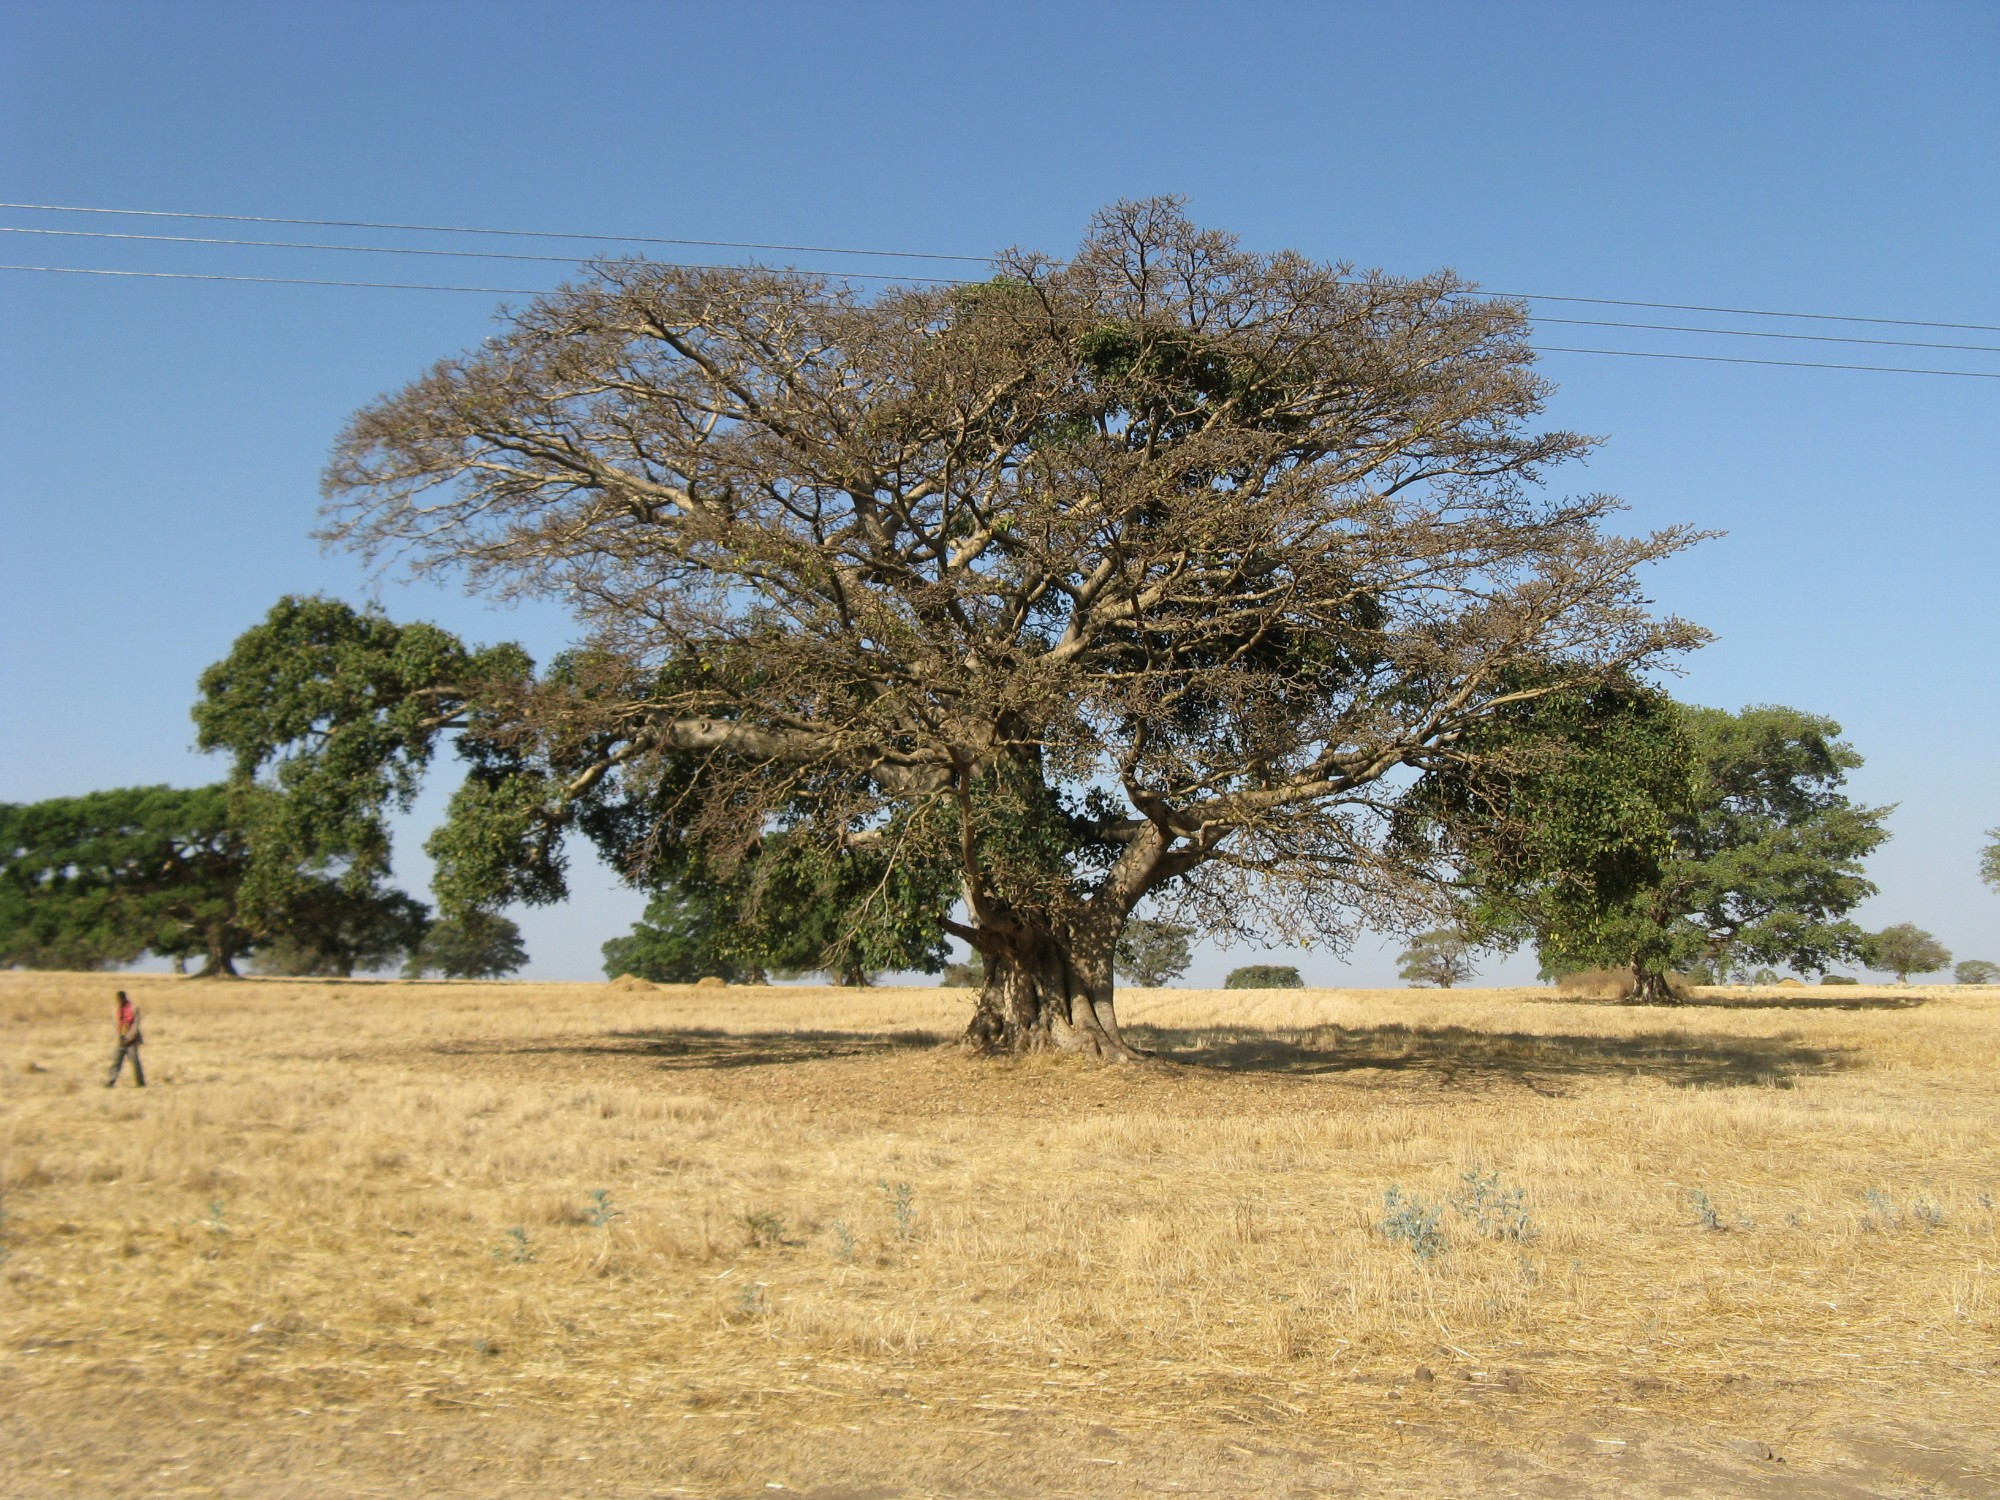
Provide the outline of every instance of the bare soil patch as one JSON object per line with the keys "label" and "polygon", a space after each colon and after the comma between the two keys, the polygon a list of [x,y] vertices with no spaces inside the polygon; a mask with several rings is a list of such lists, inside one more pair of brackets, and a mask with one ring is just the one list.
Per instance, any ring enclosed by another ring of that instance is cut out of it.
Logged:
{"label": "bare soil patch", "polygon": [[[1991,991],[1711,992],[1671,1010],[1557,1001],[1548,991],[1127,993],[1130,1029],[1163,1060],[1136,1068],[971,1060],[948,1045],[968,1009],[963,992],[194,981],[0,973],[0,1410],[0,1489],[19,1495],[725,1495],[1524,1494],[1999,1495],[2000,1005]],[[147,1011],[149,1090],[105,1089],[111,990],[123,983]]]}

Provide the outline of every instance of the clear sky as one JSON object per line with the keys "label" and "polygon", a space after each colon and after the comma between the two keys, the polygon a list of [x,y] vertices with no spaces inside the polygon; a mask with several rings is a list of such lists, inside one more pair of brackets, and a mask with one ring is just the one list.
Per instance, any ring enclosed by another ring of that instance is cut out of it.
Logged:
{"label": "clear sky", "polygon": [[[2000,8],[1989,3],[1612,5],[814,4],[145,4],[0,4],[0,199],[36,203],[987,253],[1009,243],[1066,251],[1094,208],[1116,197],[1171,192],[1248,244],[1413,273],[1448,265],[1496,290],[2000,325]],[[284,591],[323,590],[547,654],[565,638],[563,618],[376,579],[312,543],[318,469],[350,412],[487,332],[498,299],[481,295],[5,273],[0,293],[0,800],[24,800],[130,783],[209,781],[221,768],[193,752],[187,711],[197,674]],[[1898,805],[1864,921],[1917,921],[1963,957],[2000,958],[2000,900],[1975,879],[1980,830],[2000,823],[1995,687],[1999,381],[1550,353],[1554,422],[1610,439],[1590,465],[1559,482],[1626,496],[1635,528],[1681,520],[1729,533],[1652,575],[1654,597],[1718,633],[1675,689],[1704,704],[1784,703],[1835,716],[1867,760],[1857,795]],[[0,234],[0,263],[527,287],[554,284],[559,266]],[[2000,372],[2000,354],[1541,324],[1541,343]],[[537,976],[588,977],[642,902],[597,873],[567,907],[524,916]],[[1994,346],[2000,333],[1766,320],[1542,302],[1538,314]],[[410,245],[439,237],[0,211],[0,226]],[[1297,960],[1318,983],[1392,981],[1393,958],[1369,947]],[[416,846],[443,786],[401,840],[398,871],[416,889],[428,878]],[[584,252],[590,246],[459,240],[466,247]],[[1264,955],[1204,955],[1191,980]]]}

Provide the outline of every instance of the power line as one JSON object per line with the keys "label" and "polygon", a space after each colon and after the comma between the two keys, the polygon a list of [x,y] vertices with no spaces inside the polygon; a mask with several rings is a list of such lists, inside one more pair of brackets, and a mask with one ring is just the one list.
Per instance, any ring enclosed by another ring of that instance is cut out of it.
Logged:
{"label": "power line", "polygon": [[[0,271],[11,271],[127,278],[188,280],[193,281],[472,293],[492,295],[541,295],[545,289],[280,277],[6,264],[0,264]],[[1828,362],[1782,360],[1645,351],[1601,349],[1537,344],[1537,351],[1801,368],[1847,370],[2000,380],[2000,372],[1989,372]]]}
{"label": "power line", "polygon": [[2000,346],[1884,339],[1856,336],[1819,335],[1779,331],[1732,329],[1623,321],[1534,316],[1533,321],[1538,324],[1612,328],[1648,331],[1666,331],[1714,336],[1727,336],[1843,344],[1856,344],[1882,347],[2000,353]]}
{"label": "power line", "polygon": [[[205,236],[185,236],[0,226],[0,233],[138,242],[300,250],[496,260],[574,265],[587,264],[590,258],[513,252],[372,246]],[[1883,347],[2000,353],[2000,346],[1740,329],[1733,329],[1601,319],[1576,319],[1544,316],[1535,318],[1537,323],[1687,333],[1701,335],[1867,345]],[[917,281],[944,284],[967,284],[961,279],[847,271],[822,271],[814,268],[812,274],[896,282]],[[701,269],[705,265],[656,261],[650,263],[678,269]],[[724,262],[716,268],[738,268]]]}
{"label": "power line", "polygon": [[[470,250],[450,250],[414,247],[391,247],[215,237],[162,235],[7,226],[0,226],[0,233],[158,243],[317,250],[351,253],[480,259],[577,265],[589,263],[595,257]],[[901,282],[914,281],[965,284],[961,279],[889,273],[872,273],[852,271],[830,272],[813,270],[812,274]],[[650,261],[654,264],[680,269],[702,268],[697,264]]]}
{"label": "power line", "polygon": [[[222,222],[375,229],[435,233],[598,241],[608,243],[675,245],[707,248],[744,249],[990,264],[990,257],[948,253],[643,236],[326,219],[221,214],[66,205],[0,202],[0,209]],[[1736,316],[1850,322],[1892,326],[2000,333],[2000,325],[1782,310],[1554,294],[1483,290],[1465,295],[1515,300],[1716,313]]]}
{"label": "power line", "polygon": [[344,280],[108,269],[10,264],[0,264],[0,270],[129,278],[170,279],[212,282],[233,282],[359,288],[480,293],[499,295],[540,295],[545,289],[486,287],[421,283],[396,283]]}
{"label": "power line", "polygon": [[1849,370],[1948,376],[2000,380],[2000,372],[1983,372],[1827,362],[1762,359],[1752,357],[1708,355],[1651,351],[1613,350],[1536,344],[1537,353],[1555,352],[1690,361],[1821,369]]}
{"label": "power line", "polygon": [[221,214],[0,202],[0,209],[152,217],[220,222],[256,223],[555,239],[717,248],[778,250],[799,253],[854,255],[886,258],[943,260],[986,264],[991,257],[957,254],[734,241],[438,225]]}

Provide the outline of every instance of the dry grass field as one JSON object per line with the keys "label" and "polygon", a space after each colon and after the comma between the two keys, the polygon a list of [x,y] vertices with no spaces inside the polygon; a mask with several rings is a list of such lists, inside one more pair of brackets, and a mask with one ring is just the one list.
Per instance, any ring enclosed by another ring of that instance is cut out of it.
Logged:
{"label": "dry grass field", "polygon": [[[2000,1495],[2000,990],[1717,990],[1674,1010],[1557,1001],[1549,991],[1126,992],[1128,1024],[1171,1062],[1126,1068],[974,1061],[946,1045],[968,1009],[963,992],[197,981],[1,973],[0,1490],[11,1496],[1323,1495]],[[124,983],[146,1011],[150,1089],[104,1089],[113,989]]]}

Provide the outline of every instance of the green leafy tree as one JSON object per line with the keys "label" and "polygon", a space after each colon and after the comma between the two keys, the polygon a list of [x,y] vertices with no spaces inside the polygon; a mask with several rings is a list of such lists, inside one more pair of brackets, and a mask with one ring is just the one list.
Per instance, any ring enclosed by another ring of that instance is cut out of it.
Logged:
{"label": "green leafy tree", "polygon": [[1633,688],[1531,703],[1497,731],[1519,754],[1483,780],[1447,772],[1433,796],[1444,824],[1459,839],[1475,896],[1475,921],[1492,942],[1531,936],[1549,973],[1630,965],[1641,1000],[1669,1001],[1668,973],[1699,969],[1717,977],[1775,963],[1813,972],[1864,954],[1868,936],[1845,915],[1876,888],[1861,875],[1861,860],[1884,840],[1888,808],[1858,808],[1840,790],[1860,759],[1831,720],[1782,707],[1750,707],[1737,714],[1676,705],[1662,695]]}
{"label": "green leafy tree", "polygon": [[457,979],[488,979],[506,977],[529,962],[519,927],[510,919],[490,912],[472,911],[455,916],[448,916],[430,925],[403,968],[405,977],[420,979],[434,973]]}
{"label": "green leafy tree", "polygon": [[338,865],[347,884],[361,892],[389,871],[391,854],[388,816],[410,809],[443,731],[457,731],[476,769],[509,764],[498,715],[532,680],[532,662],[514,645],[469,652],[451,633],[429,624],[396,625],[381,614],[318,596],[286,596],[234,642],[228,657],[203,672],[193,714],[200,748],[231,753],[233,790],[263,805],[248,878],[250,899],[278,908],[290,900],[301,872]]}
{"label": "green leafy tree", "polygon": [[727,934],[727,913],[710,900],[688,895],[677,888],[654,892],[633,932],[603,943],[604,971],[610,979],[628,974],[657,983],[685,984],[715,976],[732,982],[764,982],[764,970],[740,958]]}
{"label": "green leafy tree", "polygon": [[2000,965],[1984,960],[1966,960],[1958,963],[1954,970],[1954,981],[1961,985],[1991,985],[2000,982]]}
{"label": "green leafy tree", "polygon": [[247,839],[225,787],[148,787],[109,790],[34,803],[0,806],[0,960],[30,967],[101,967],[129,962],[147,951],[170,957],[202,956],[207,975],[234,974],[234,962],[257,941],[257,929],[239,912],[238,893],[250,856]]}
{"label": "green leafy tree", "polygon": [[1437,929],[1417,934],[1400,955],[1399,976],[1412,983],[1448,988],[1472,976],[1475,970],[1472,953],[1462,934],[1452,929]]}
{"label": "green leafy tree", "polygon": [[323,877],[296,884],[282,911],[274,915],[272,935],[260,943],[251,966],[260,974],[345,976],[392,967],[419,949],[431,924],[428,906],[397,890],[368,888],[357,891],[342,880]]}
{"label": "green leafy tree", "polygon": [[1224,988],[1230,989],[1304,988],[1304,983],[1296,966],[1259,964],[1239,967],[1230,971],[1225,979]]}
{"label": "green leafy tree", "polygon": [[948,963],[941,976],[940,985],[946,987],[979,989],[983,983],[984,975],[983,957],[974,950],[967,961]]}
{"label": "green leafy tree", "polygon": [[564,830],[572,821],[632,883],[661,892],[647,919],[606,960],[641,965],[647,977],[694,968],[731,978],[774,969],[826,970],[851,983],[889,969],[937,969],[944,961],[943,914],[957,894],[950,869],[888,856],[902,836],[897,824],[852,834],[833,849],[765,828],[746,843],[711,851],[661,810],[686,799],[687,787],[671,778],[649,783],[636,798],[591,762],[600,740],[542,741],[531,758],[522,751],[524,705],[540,694],[577,699],[604,692],[605,662],[587,654],[562,657],[537,681],[531,661],[513,645],[473,650],[434,625],[403,625],[330,599],[286,597],[205,674],[195,715],[201,745],[235,755],[233,787],[273,808],[250,879],[255,893],[274,906],[297,905],[300,862],[334,863],[359,890],[390,865],[389,816],[410,806],[443,738],[452,737],[468,771],[428,849],[440,864],[437,888],[446,921],[466,920],[506,900],[551,901],[565,891]]}
{"label": "green leafy tree", "polygon": [[1143,918],[1128,919],[1114,951],[1116,971],[1122,977],[1141,987],[1164,986],[1183,974],[1192,962],[1191,942],[1192,929],[1172,923]]}
{"label": "green leafy tree", "polygon": [[[603,833],[632,880],[651,886],[650,852],[692,846],[729,879],[775,827],[834,856],[864,850],[954,892],[930,917],[986,960],[968,1040],[981,1048],[1132,1056],[1116,1024],[1116,939],[1143,902],[1209,932],[1343,941],[1368,921],[1434,905],[1445,868],[1386,839],[1416,771],[1465,755],[1485,720],[1520,698],[1616,679],[1702,639],[1692,626],[1651,616],[1634,575],[1693,540],[1684,529],[1628,539],[1609,530],[1615,500],[1545,495],[1542,481],[1590,442],[1539,426],[1544,398],[1523,305],[1477,296],[1450,274],[1406,279],[1245,250],[1159,198],[1105,209],[1071,259],[1008,253],[977,287],[897,287],[865,297],[815,274],[609,262],[527,306],[492,338],[355,416],[326,474],[334,540],[504,594],[551,596],[588,621],[588,641],[476,727],[473,769],[437,841],[443,909],[559,897],[561,831]],[[252,766],[301,740],[288,729],[254,736]],[[1507,686],[1523,661],[1544,671],[1533,689]],[[423,674],[387,684],[407,698]]]}
{"label": "green leafy tree", "polygon": [[1982,881],[2000,891],[2000,828],[1993,828],[1986,831],[1986,836],[1990,841],[1981,852],[1980,873]]}
{"label": "green leafy tree", "polygon": [[1869,969],[1894,974],[1899,983],[1907,983],[1910,974],[1926,974],[1947,968],[1952,961],[1950,952],[1930,934],[1909,923],[1900,923],[1889,927],[1867,939],[1863,960]]}

